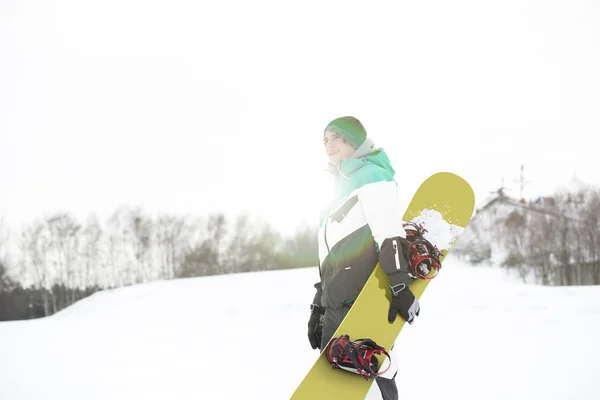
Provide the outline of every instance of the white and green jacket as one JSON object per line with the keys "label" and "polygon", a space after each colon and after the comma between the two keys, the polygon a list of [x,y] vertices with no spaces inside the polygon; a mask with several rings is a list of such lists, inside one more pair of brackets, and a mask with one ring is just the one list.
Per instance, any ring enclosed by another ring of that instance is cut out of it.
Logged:
{"label": "white and green jacket", "polygon": [[[398,188],[394,178],[395,172],[386,153],[381,149],[376,149],[371,140],[367,139],[351,158],[342,160],[340,167],[334,172],[339,174],[336,185],[335,197],[327,208],[323,211],[318,236],[320,282],[315,285],[317,292],[315,296],[314,303],[323,307],[340,308],[350,304],[355,300],[374,268],[379,262],[386,273],[402,272],[402,281],[409,282],[408,275],[399,258],[403,257],[400,245],[394,238],[405,237],[406,233],[403,227],[403,211],[399,202]],[[386,257],[381,257],[381,247],[387,248]]]}

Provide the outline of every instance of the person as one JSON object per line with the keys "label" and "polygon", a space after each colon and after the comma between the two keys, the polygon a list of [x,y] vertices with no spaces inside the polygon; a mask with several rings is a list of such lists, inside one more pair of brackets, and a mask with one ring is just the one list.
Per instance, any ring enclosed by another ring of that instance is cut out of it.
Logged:
{"label": "person", "polygon": [[[374,142],[368,138],[365,128],[359,120],[351,116],[344,116],[331,121],[324,130],[323,143],[329,161],[328,170],[334,174],[335,188],[333,197],[321,213],[318,241],[320,280],[314,285],[316,293],[312,302],[308,328],[308,338],[313,349],[323,350],[352,306],[378,262],[389,277],[391,298],[388,319],[392,323],[399,314],[411,325],[420,310],[419,303],[408,287],[412,279],[404,253],[407,244],[394,169],[385,151],[381,148],[376,148]],[[396,355],[391,352],[392,364],[385,374],[377,378],[367,397],[388,400],[398,400],[398,391],[394,378],[397,372]]]}

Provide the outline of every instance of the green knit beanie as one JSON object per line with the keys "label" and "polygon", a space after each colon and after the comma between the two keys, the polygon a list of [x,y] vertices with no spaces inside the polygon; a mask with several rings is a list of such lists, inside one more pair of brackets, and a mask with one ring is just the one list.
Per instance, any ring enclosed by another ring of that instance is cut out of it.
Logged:
{"label": "green knit beanie", "polygon": [[325,129],[324,134],[328,131],[334,132],[343,135],[353,146],[359,147],[366,139],[367,134],[365,129],[360,121],[354,117],[350,116],[345,116],[336,119],[330,122]]}

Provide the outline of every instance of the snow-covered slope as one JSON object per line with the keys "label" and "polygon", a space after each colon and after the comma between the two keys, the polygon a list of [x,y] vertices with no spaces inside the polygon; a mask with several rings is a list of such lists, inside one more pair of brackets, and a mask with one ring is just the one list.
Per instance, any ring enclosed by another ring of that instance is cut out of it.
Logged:
{"label": "snow-covered slope", "polygon": [[[38,320],[0,323],[0,400],[160,399],[287,399],[318,354],[310,348],[305,334],[308,311],[318,273],[316,268],[218,276],[152,283],[98,293],[48,318]],[[404,328],[397,343],[402,365],[397,381],[402,399],[434,400],[445,399],[599,399],[600,389],[595,381],[599,375],[600,343],[600,287],[548,287],[524,285],[509,277],[499,268],[465,266],[449,255],[441,272],[422,297],[422,312],[416,323]]]}

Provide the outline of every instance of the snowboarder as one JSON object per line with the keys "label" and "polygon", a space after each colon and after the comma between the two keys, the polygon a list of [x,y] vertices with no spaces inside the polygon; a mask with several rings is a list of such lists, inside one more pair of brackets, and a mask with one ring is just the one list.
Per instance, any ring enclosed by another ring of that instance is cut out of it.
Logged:
{"label": "snowboarder", "polygon": [[[348,115],[331,121],[324,130],[323,143],[329,160],[328,169],[335,175],[335,190],[334,197],[322,213],[318,239],[320,280],[315,284],[316,292],[312,303],[308,327],[308,338],[313,349],[323,350],[348,312],[378,262],[389,277],[391,298],[388,319],[391,323],[399,313],[408,323],[412,324],[420,309],[418,301],[408,287],[412,280],[404,253],[407,244],[397,186],[394,178],[395,172],[384,150],[376,147],[359,120]],[[398,392],[394,379],[397,371],[396,356],[391,352],[392,364],[385,374],[377,378],[367,398],[390,400],[398,400]]]}

